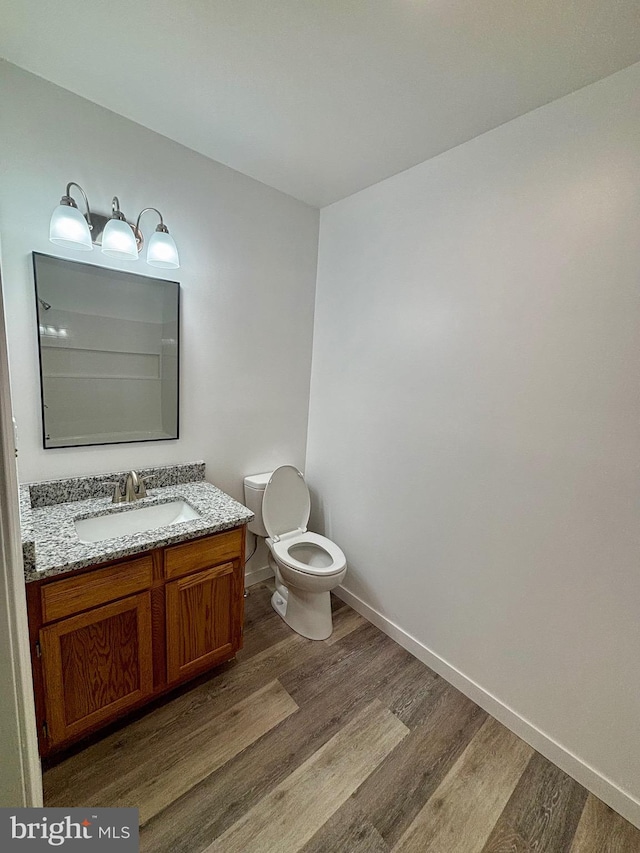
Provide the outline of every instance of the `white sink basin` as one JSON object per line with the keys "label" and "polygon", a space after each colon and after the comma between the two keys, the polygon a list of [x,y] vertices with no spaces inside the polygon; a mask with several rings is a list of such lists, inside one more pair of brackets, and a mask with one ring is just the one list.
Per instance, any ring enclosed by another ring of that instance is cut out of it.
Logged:
{"label": "white sink basin", "polygon": [[80,541],[87,543],[130,535],[200,518],[200,514],[182,499],[170,502],[141,507],[133,507],[127,510],[106,515],[82,519],[76,519],[74,523]]}

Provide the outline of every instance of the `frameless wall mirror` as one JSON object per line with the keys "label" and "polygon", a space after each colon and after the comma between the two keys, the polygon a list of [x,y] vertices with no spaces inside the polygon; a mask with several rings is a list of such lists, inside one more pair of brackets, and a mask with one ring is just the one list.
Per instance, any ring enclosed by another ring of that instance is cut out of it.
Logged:
{"label": "frameless wall mirror", "polygon": [[39,345],[44,448],[53,448],[172,439],[178,439],[179,361],[179,283],[57,258],[33,252]]}

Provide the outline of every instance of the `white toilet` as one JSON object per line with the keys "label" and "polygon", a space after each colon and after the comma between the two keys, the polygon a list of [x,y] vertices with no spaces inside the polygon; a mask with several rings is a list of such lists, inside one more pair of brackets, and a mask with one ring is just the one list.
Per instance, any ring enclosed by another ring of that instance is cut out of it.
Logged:
{"label": "white toilet", "polygon": [[307,531],[307,525],[310,513],[310,495],[302,473],[290,465],[284,465],[272,472],[245,477],[244,482],[245,503],[256,516],[247,528],[252,532],[265,538],[270,551],[269,562],[275,573],[276,589],[272,597],[272,605],[276,611],[293,630],[309,639],[320,640],[328,638],[332,632],[330,590],[340,584],[346,575],[346,556],[335,543],[323,536]]}

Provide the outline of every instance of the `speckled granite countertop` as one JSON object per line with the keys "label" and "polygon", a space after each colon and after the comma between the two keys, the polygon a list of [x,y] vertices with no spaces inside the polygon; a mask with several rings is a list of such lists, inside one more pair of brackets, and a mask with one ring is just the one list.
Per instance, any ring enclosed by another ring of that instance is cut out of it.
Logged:
{"label": "speckled granite countertop", "polygon": [[[187,465],[145,470],[138,473],[146,474],[150,471],[159,484],[158,488],[148,487],[148,497],[132,503],[112,504],[110,497],[104,497],[104,481],[121,477],[120,473],[63,481],[52,481],[46,484],[33,484],[21,487],[21,515],[25,577],[27,582],[146,551],[246,524],[254,518],[251,511],[205,480],[203,462]],[[132,509],[182,499],[200,514],[200,518],[125,536],[89,543],[80,541],[73,524],[76,519],[128,511]],[[62,496],[91,494],[98,489],[101,495],[59,503]]]}

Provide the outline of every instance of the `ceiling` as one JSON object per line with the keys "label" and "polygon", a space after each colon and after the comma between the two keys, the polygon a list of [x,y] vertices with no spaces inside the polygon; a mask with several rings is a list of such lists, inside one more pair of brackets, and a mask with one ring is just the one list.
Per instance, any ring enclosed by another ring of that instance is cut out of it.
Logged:
{"label": "ceiling", "polygon": [[73,0],[0,0],[0,55],[18,65],[191,148],[312,205],[323,206],[407,168],[561,96],[640,60],[640,6],[637,0],[349,0]]}

